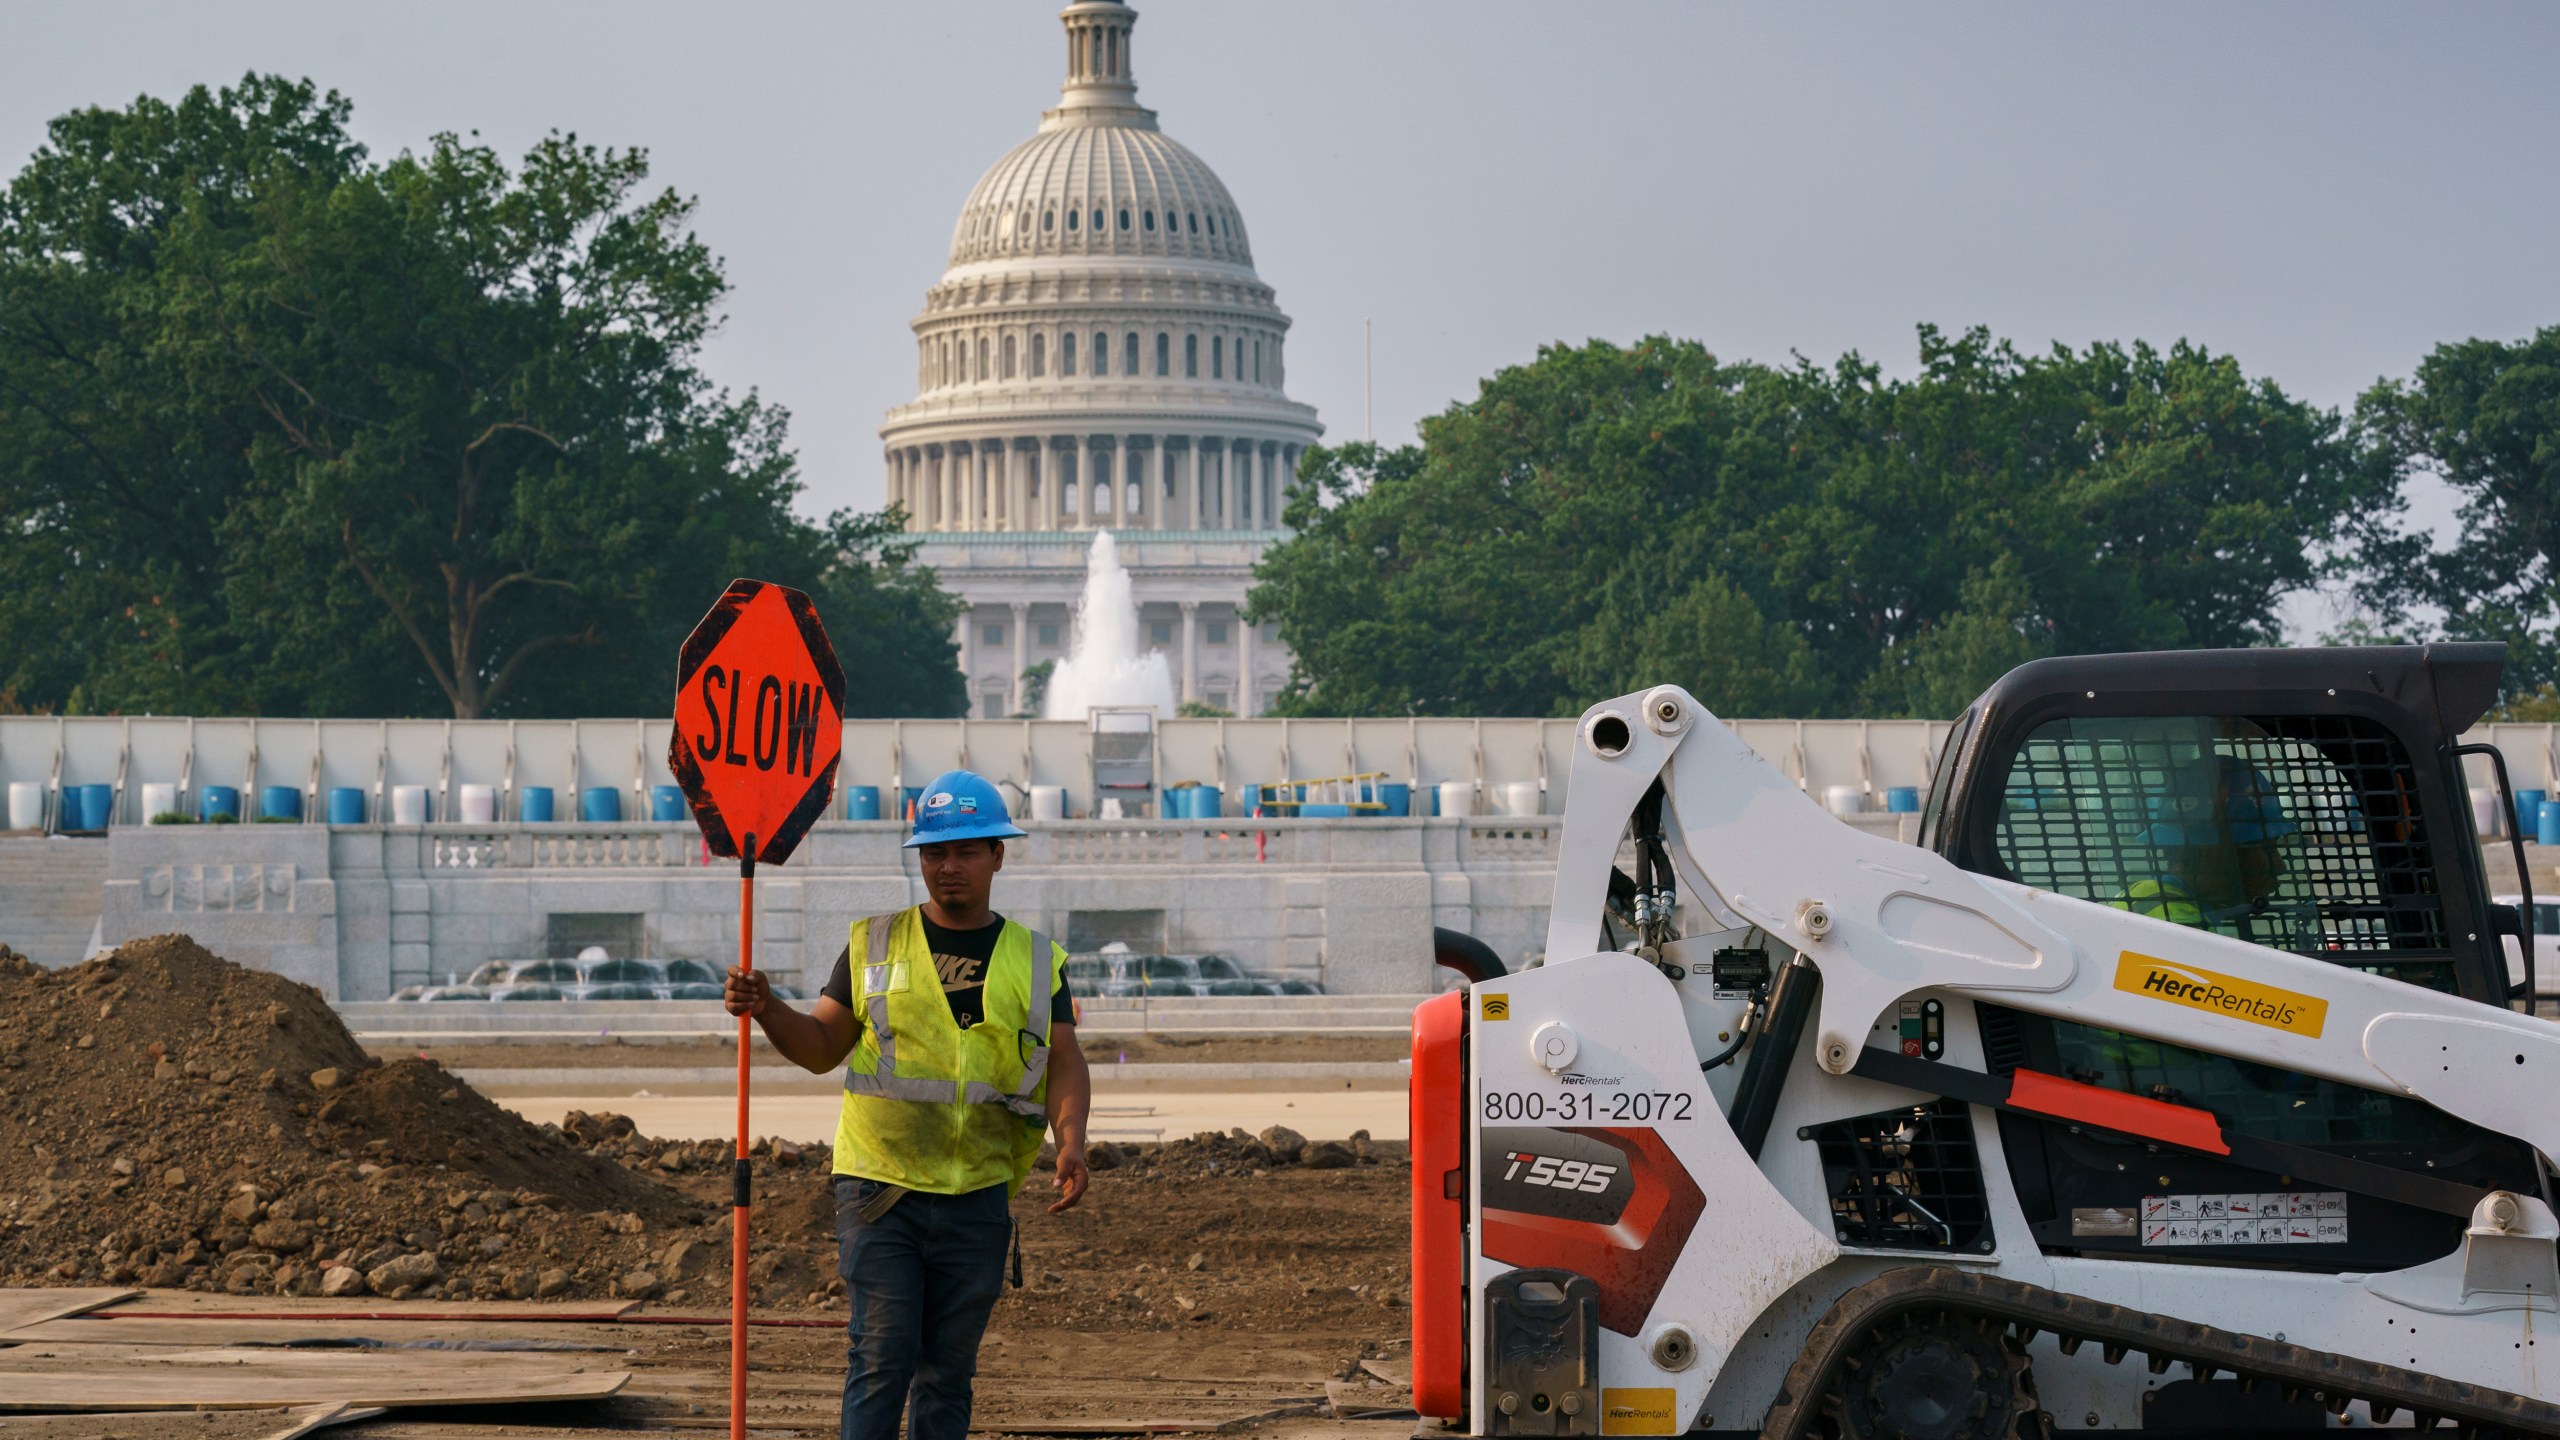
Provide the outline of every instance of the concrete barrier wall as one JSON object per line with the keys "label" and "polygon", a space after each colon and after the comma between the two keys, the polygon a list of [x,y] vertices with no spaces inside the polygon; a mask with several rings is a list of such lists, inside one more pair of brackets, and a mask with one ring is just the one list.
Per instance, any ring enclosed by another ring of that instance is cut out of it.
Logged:
{"label": "concrete barrier wall", "polygon": [[[63,786],[106,783],[116,788],[115,824],[142,824],[143,784],[179,786],[179,809],[195,814],[204,786],[234,786],[252,810],[260,787],[282,785],[302,791],[305,814],[320,817],[330,789],[350,786],[366,794],[368,818],[383,821],[394,786],[423,785],[434,795],[434,819],[451,820],[463,784],[494,786],[501,820],[515,817],[526,786],[551,787],[559,819],[574,820],[581,788],[614,787],[627,819],[646,818],[649,787],[673,783],[664,761],[673,726],[667,720],[373,721],[217,718],[0,716],[0,782],[34,782],[45,796],[46,825],[57,827]],[[1536,786],[1535,813],[1559,814],[1566,800],[1573,720],[1426,719],[1188,720],[1162,722],[1155,743],[1158,784],[1210,783],[1232,798],[1240,785],[1371,772],[1427,789],[1452,780],[1472,787],[1477,814],[1503,813],[1502,797],[1515,782]],[[885,815],[896,814],[898,792],[951,768],[971,768],[1022,793],[1037,784],[1063,787],[1072,816],[1095,811],[1088,727],[1075,721],[953,720],[846,721],[839,786],[879,786]],[[1948,727],[1938,721],[1730,721],[1752,747],[1817,796],[1837,785],[1857,786],[1869,809],[1883,810],[1889,788],[1925,786]]]}
{"label": "concrete barrier wall", "polygon": [[[733,862],[712,860],[690,824],[121,827],[101,840],[5,839],[0,847],[104,846],[107,860],[96,929],[101,945],[178,931],[237,961],[289,975],[340,1001],[382,1001],[409,985],[450,983],[490,960],[523,960],[551,953],[554,917],[623,917],[637,927],[640,955],[726,965],[735,952],[737,880]],[[1257,821],[1071,821],[1037,824],[1009,849],[997,907],[1064,940],[1111,924],[1139,951],[1220,952],[1269,977],[1312,980],[1332,994],[1411,994],[1436,987],[1429,933],[1436,924],[1477,934],[1515,965],[1543,950],[1561,820],[1553,816],[1446,819],[1292,819]],[[758,877],[757,963],[807,990],[822,984],[853,920],[922,900],[897,822],[822,822],[789,865]],[[1916,838],[1916,816],[1865,813],[1854,824],[1907,841]]]}

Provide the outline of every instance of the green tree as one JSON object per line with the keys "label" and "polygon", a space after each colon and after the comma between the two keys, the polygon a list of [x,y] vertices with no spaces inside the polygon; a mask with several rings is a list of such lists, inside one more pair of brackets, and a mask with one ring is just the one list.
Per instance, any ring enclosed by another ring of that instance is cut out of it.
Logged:
{"label": "green tree", "polygon": [[252,481],[247,452],[265,425],[241,376],[195,341],[194,270],[257,245],[261,197],[280,185],[327,187],[362,171],[365,153],[345,133],[346,103],[307,84],[252,76],[233,90],[193,90],[174,105],[144,96],[125,110],[81,109],[51,122],[47,142],[0,194],[0,521],[0,688],[41,709],[195,712],[256,708],[257,699],[225,601],[226,556],[218,534]]}
{"label": "green tree", "polygon": [[959,598],[940,588],[934,572],[913,561],[920,542],[904,534],[904,511],[895,508],[875,513],[836,512],[826,525],[826,566],[813,595],[847,681],[847,718],[956,717],[966,714],[966,680],[959,667],[955,629],[963,608]]}
{"label": "green tree", "polygon": [[1047,686],[1055,672],[1057,661],[1043,660],[1021,670],[1019,677],[1022,683],[1022,707],[1013,718],[1032,719],[1042,718]]}
{"label": "green tree", "polygon": [[2453,638],[2506,640],[2510,645],[2509,694],[2528,695],[2560,679],[2560,327],[2560,325],[2515,342],[2474,339],[2436,346],[2409,381],[2385,381],[2362,397],[2358,415],[2394,474],[2433,473],[2459,495],[2460,544],[2443,551],[2405,528],[2405,505],[2397,501],[2376,513],[2359,559],[2358,593],[2387,626],[2421,630],[2411,612],[2431,609],[2442,616],[2436,629]]}
{"label": "green tree", "polygon": [[647,158],[552,135],[515,165],[451,134],[379,164],[346,137],[347,103],[305,84],[252,76],[237,88],[66,116],[0,207],[0,506],[4,619],[28,640],[0,659],[0,685],[27,702],[79,708],[237,709],[335,714],[648,714],[664,706],[677,642],[730,577],[751,574],[812,590],[847,654],[852,713],[958,713],[960,684],[948,630],[956,611],[885,517],[841,515],[814,527],[791,513],[800,488],[781,410],[712,387],[696,363],[727,288],[718,262],[689,231],[691,201],[646,188]]}
{"label": "green tree", "polygon": [[1830,367],[1729,365],[1687,341],[1554,348],[1485,382],[1477,398],[1423,422],[1421,445],[1391,452],[1358,445],[1309,452],[1287,518],[1296,534],[1265,554],[1252,603],[1256,617],[1277,620],[1298,664],[1285,707],[1298,713],[1571,714],[1594,699],[1670,679],[1688,685],[1723,714],[1948,714],[2017,661],[2052,652],[2260,643],[2275,638],[2277,600],[2316,577],[2318,551],[2373,485],[2338,421],[2200,349],[2100,346],[2027,357],[1978,330],[1951,337],[1923,326],[1919,375],[1894,382],[1854,354]]}

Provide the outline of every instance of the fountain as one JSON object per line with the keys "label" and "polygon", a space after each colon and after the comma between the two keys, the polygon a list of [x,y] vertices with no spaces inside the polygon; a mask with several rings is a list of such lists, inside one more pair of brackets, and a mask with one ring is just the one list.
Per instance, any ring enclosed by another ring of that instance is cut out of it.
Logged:
{"label": "fountain", "polygon": [[1088,573],[1078,610],[1078,626],[1069,656],[1057,666],[1045,689],[1044,718],[1086,720],[1094,709],[1149,708],[1159,719],[1172,717],[1176,710],[1175,689],[1165,656],[1142,645],[1139,610],[1133,598],[1131,577],[1117,557],[1114,538],[1108,530],[1096,533],[1088,555]]}

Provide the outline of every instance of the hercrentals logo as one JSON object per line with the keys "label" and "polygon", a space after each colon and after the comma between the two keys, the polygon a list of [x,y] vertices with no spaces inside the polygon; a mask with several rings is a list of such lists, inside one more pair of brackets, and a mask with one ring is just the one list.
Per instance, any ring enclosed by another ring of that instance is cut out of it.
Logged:
{"label": "hercrentals logo", "polygon": [[2122,952],[2114,984],[2118,990],[2195,1009],[2205,1010],[2315,1039],[2322,1035],[2328,1002],[2312,996],[2126,950]]}
{"label": "hercrentals logo", "polygon": [[1609,1388],[1603,1390],[1602,1435],[1674,1435],[1680,1430],[1675,1417],[1676,1389],[1666,1388]]}

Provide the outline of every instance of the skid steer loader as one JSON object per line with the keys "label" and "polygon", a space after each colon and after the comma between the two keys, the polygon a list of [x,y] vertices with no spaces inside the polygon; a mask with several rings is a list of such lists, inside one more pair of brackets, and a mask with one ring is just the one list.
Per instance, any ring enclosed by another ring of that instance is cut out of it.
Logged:
{"label": "skid steer loader", "polygon": [[1868,1440],[1998,1440],[2088,1429],[2200,1434],[2447,1425],[2467,1434],[2560,1434],[2560,1257],[2548,1157],[2560,1153],[2560,1027],[2513,1010],[2502,935],[2532,951],[2527,915],[2489,902],[2456,740],[2497,694],[2498,645],[2049,658],[2007,674],[1953,728],[1912,847],[1843,825],[1674,685],[1595,704],[1580,720],[1543,964],[1508,975],[1485,947],[1444,934],[1441,954],[1471,982],[1416,1010],[1412,1086],[1415,1400],[1426,1420],[1468,1435],[1747,1434]]}

